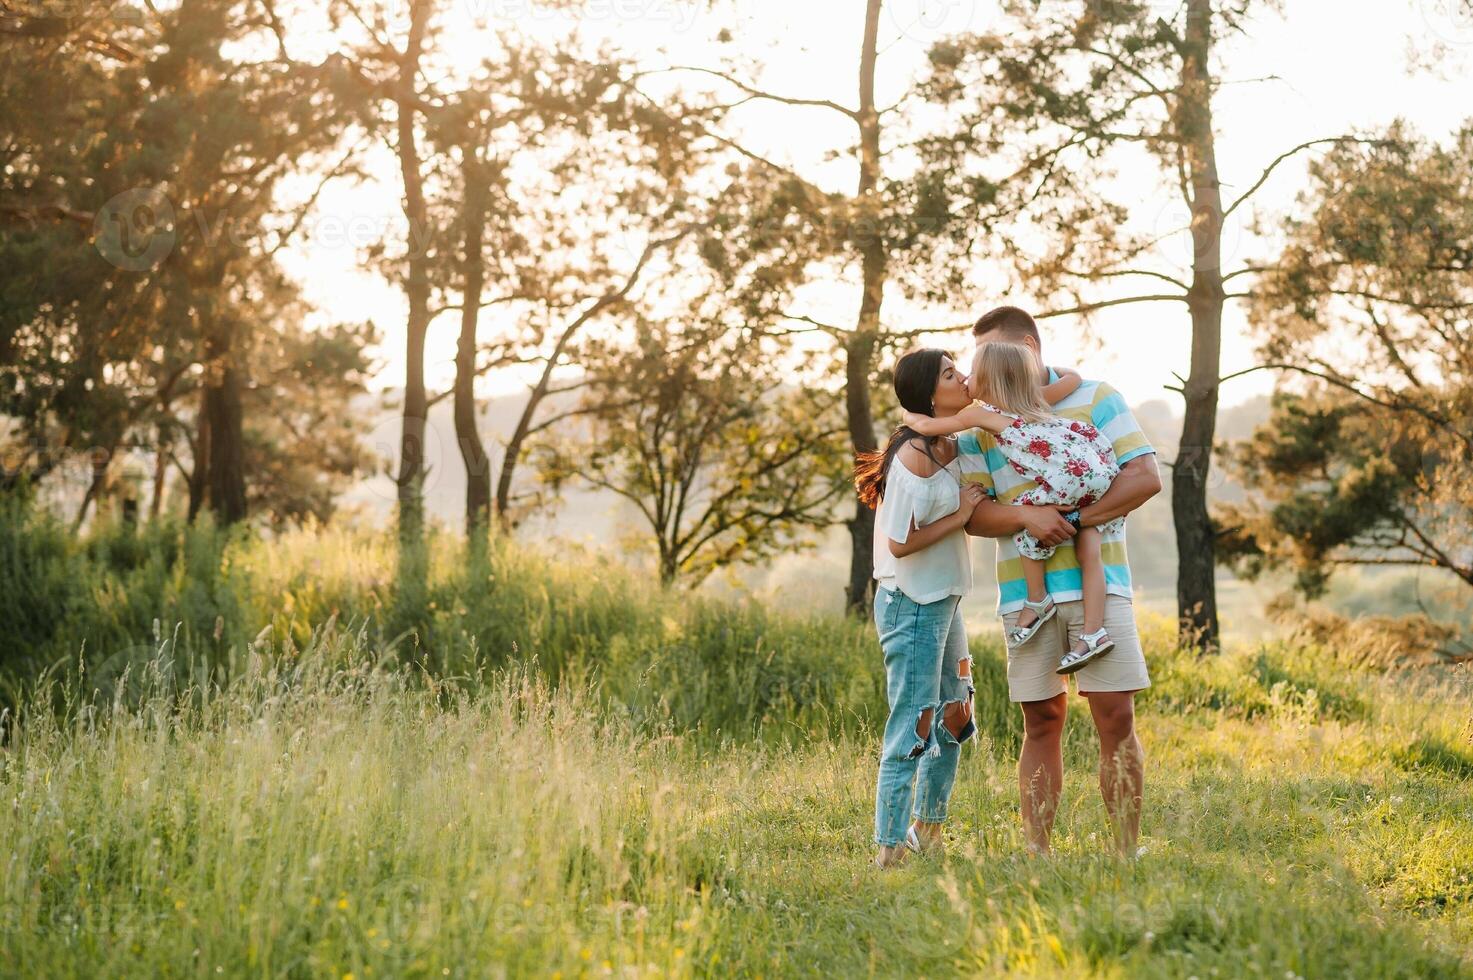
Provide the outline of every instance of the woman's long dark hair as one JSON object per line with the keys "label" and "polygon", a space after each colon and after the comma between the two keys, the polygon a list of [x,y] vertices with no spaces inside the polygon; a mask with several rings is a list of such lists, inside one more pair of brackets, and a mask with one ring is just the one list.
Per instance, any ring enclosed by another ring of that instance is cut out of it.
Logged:
{"label": "woman's long dark hair", "polygon": [[[934,395],[941,374],[943,359],[951,356],[945,351],[927,348],[911,351],[898,359],[893,372],[895,392],[902,409],[934,417]],[[884,496],[888,469],[898,450],[906,441],[918,438],[922,440],[926,453],[939,466],[932,452],[936,438],[922,436],[906,426],[900,426],[892,434],[884,450],[856,454],[855,484],[860,501],[874,509]]]}

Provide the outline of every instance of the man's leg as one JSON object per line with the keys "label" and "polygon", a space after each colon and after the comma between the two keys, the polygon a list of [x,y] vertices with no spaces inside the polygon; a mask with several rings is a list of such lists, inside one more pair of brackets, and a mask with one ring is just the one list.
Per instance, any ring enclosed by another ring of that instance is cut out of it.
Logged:
{"label": "man's leg", "polygon": [[1115,692],[1095,691],[1087,696],[1100,743],[1099,784],[1121,853],[1128,857],[1136,851],[1143,794],[1143,751],[1134,729],[1133,692]]}
{"label": "man's leg", "polygon": [[[1135,853],[1143,791],[1143,752],[1135,731],[1133,703],[1134,694],[1151,685],[1131,602],[1127,598],[1111,595],[1106,598],[1104,624],[1116,646],[1109,656],[1090,662],[1075,675],[1081,693],[1087,695],[1100,741],[1100,784],[1122,854],[1130,855]],[[1072,621],[1069,625],[1071,642],[1078,639],[1078,629]]]}
{"label": "man's leg", "polygon": [[1062,736],[1067,709],[1068,693],[1064,692],[1045,700],[1020,703],[1024,719],[1024,735],[1018,771],[1022,816],[1026,839],[1030,850],[1040,853],[1049,853],[1051,832],[1061,792],[1063,777]]}
{"label": "man's leg", "polygon": [[[1060,603],[1057,616],[1023,645],[1007,647],[1009,698],[1020,706],[1023,714],[1024,734],[1018,769],[1021,808],[1028,849],[1043,854],[1049,852],[1051,831],[1063,783],[1062,737],[1068,697],[1064,678],[1056,674],[1057,663],[1067,648],[1069,629],[1066,623],[1080,617],[1078,602]],[[1018,613],[1009,612],[1003,616],[1005,632],[1015,627]]]}

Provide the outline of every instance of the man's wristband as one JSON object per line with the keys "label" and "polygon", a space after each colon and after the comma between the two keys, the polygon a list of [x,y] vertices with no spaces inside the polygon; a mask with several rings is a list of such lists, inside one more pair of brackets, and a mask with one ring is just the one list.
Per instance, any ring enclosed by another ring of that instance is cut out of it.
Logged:
{"label": "man's wristband", "polygon": [[1069,523],[1077,530],[1082,530],[1080,511],[1076,509],[1063,514],[1064,519]]}

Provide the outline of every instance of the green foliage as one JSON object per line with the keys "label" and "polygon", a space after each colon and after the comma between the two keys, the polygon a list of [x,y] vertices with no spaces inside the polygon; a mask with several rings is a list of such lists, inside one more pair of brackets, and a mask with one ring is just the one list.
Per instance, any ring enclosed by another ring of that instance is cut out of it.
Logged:
{"label": "green foliage", "polygon": [[1298,589],[1312,597],[1323,596],[1332,565],[1327,561],[1350,545],[1391,549],[1407,534],[1401,520],[1403,500],[1416,494],[1422,460],[1418,442],[1399,438],[1388,427],[1395,421],[1352,396],[1334,395],[1311,398],[1280,392],[1273,397],[1271,418],[1249,440],[1226,451],[1228,463],[1269,508],[1269,514],[1259,505],[1223,510],[1221,520],[1228,525],[1223,554],[1251,578],[1286,564],[1295,570]]}
{"label": "green foliage", "polygon": [[646,524],[662,581],[698,583],[720,567],[757,562],[811,543],[810,531],[831,523],[836,502],[849,491],[850,470],[838,392],[794,384],[781,348],[761,337],[705,321],[680,329],[667,322],[639,322],[631,345],[593,344],[583,362],[590,375],[582,409],[589,421],[586,438],[544,443],[538,463],[543,479],[555,486],[574,478],[617,494],[633,504]]}
{"label": "green foliage", "polygon": [[277,251],[299,231],[317,195],[293,201],[289,177],[321,166],[348,124],[347,115],[325,93],[322,72],[281,57],[255,57],[260,50],[278,49],[280,22],[249,2],[202,0],[161,9],[82,1],[64,18],[43,16],[41,4],[8,14],[7,31],[45,22],[55,29],[0,49],[0,96],[7,108],[7,142],[0,165],[0,411],[13,423],[0,439],[8,463],[0,482],[41,478],[79,455],[91,458],[94,479],[81,511],[106,487],[114,457],[137,449],[157,458],[160,482],[180,470],[191,510],[209,505],[225,520],[238,520],[251,500],[276,524],[327,515],[345,480],[363,466],[359,421],[342,408],[363,391],[373,330],[348,326],[308,332],[297,286],[276,263]]}
{"label": "green foliage", "polygon": [[[1086,316],[1097,308],[1151,300],[1185,302],[1194,269],[1219,260],[1222,213],[1210,125],[1217,57],[1198,65],[1202,51],[1239,32],[1249,11],[1276,6],[1271,0],[1162,6],[1150,3],[1071,0],[1049,4],[1008,0],[988,30],[945,37],[932,46],[919,90],[939,121],[916,141],[920,167],[917,176],[903,188],[923,232],[914,241],[923,251],[911,273],[928,278],[911,286],[938,301],[973,287],[974,255],[993,254],[1010,265],[1011,281],[1037,299],[1040,310],[1078,309]],[[1155,173],[1159,194],[1120,195],[1117,178],[1122,171],[1140,176],[1143,164]],[[1184,217],[1169,227],[1163,201],[1173,202]],[[1211,237],[1177,249],[1192,228]]]}
{"label": "green foliage", "polygon": [[1375,141],[1337,146],[1311,167],[1311,186],[1300,198],[1304,213],[1290,225],[1288,243],[1255,294],[1253,312],[1266,361],[1287,373],[1270,418],[1248,441],[1226,449],[1227,463],[1257,496],[1249,505],[1221,509],[1225,554],[1250,576],[1278,567],[1294,572],[1301,592],[1320,595],[1335,567],[1350,565],[1399,565],[1442,568],[1473,585],[1468,549],[1473,510],[1473,334],[1470,330],[1473,209],[1466,159],[1473,146],[1473,127],[1466,127],[1446,145],[1428,144],[1397,124]]}

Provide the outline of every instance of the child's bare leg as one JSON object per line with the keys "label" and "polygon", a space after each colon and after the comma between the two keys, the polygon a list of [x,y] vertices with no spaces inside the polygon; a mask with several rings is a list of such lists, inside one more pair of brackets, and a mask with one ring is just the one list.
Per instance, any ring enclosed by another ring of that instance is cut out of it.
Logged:
{"label": "child's bare leg", "polygon": [[[1045,561],[1020,556],[1023,566],[1024,576],[1027,587],[1028,600],[1036,603],[1041,601],[1046,597],[1045,576]],[[1030,626],[1038,617],[1034,611],[1025,607],[1018,617],[1017,626],[1023,628]]]}
{"label": "child's bare leg", "polygon": [[1084,622],[1083,633],[1092,634],[1103,628],[1103,621],[1105,597],[1105,584],[1101,548],[1101,536],[1097,528],[1089,527],[1080,530],[1076,536],[1074,546],[1082,577]]}

